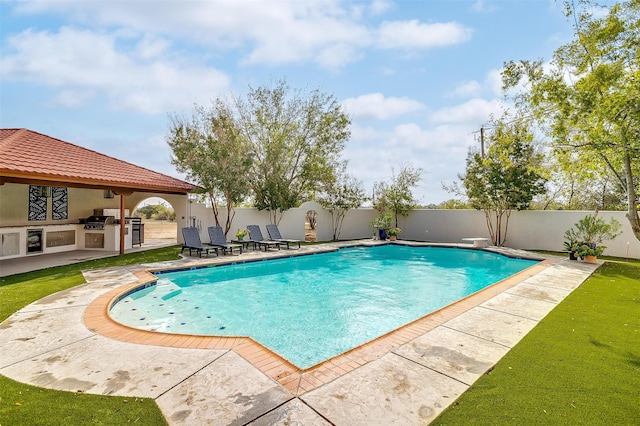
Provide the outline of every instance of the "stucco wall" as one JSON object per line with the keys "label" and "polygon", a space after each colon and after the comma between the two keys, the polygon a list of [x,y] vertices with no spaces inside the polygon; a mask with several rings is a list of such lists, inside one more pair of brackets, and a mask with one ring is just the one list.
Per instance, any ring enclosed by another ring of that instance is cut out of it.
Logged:
{"label": "stucco wall", "polygon": [[[29,185],[7,183],[0,186],[0,235],[19,233],[20,255],[24,255],[24,243],[26,236],[26,228],[50,227],[55,226],[55,230],[66,230],[65,226],[77,225],[80,220],[92,215],[95,209],[110,209],[119,210],[120,197],[104,198],[104,192],[100,190],[73,188],[68,188],[68,218],[63,220],[51,220],[52,198],[47,198],[47,219],[42,221],[28,221],[28,195]],[[125,208],[131,214],[136,207],[143,201],[151,197],[159,197],[167,201],[176,212],[178,229],[188,225],[188,197],[184,195],[145,193],[137,192],[125,197]],[[45,252],[63,251],[83,248],[78,245],[72,246],[68,245],[60,248],[46,248]],[[83,241],[78,235],[78,244]]]}
{"label": "stucco wall", "polygon": [[[51,198],[47,198],[47,221],[28,222],[28,195],[29,185],[7,183],[0,186],[0,227],[59,224],[78,223],[81,218],[83,219],[93,214],[93,209],[119,209],[120,197],[105,198],[102,190],[74,188],[68,188],[68,219],[51,221]],[[180,195],[145,193],[136,192],[130,196],[125,197],[125,208],[131,213],[140,202],[151,197],[160,197],[164,199],[175,209],[178,219],[187,215],[187,195]],[[179,222],[179,226],[185,226],[186,220],[184,224]]]}
{"label": "stucco wall", "polygon": [[[176,214],[177,229],[179,230],[183,227],[189,226],[190,204],[188,197],[184,195],[162,194],[137,192],[125,198],[126,208],[133,212],[141,203],[149,198],[156,197],[161,198],[169,204],[174,210]],[[180,243],[183,242],[181,234],[178,230],[177,237]]]}
{"label": "stucco wall", "polygon": [[93,208],[108,208],[115,209],[119,208],[119,198],[107,199],[103,198],[103,191],[75,188],[68,188],[68,219],[55,221],[51,220],[51,210],[52,198],[47,198],[47,221],[28,222],[28,215],[29,197],[28,195],[29,185],[14,184],[8,183],[0,186],[0,227],[15,226],[40,225],[78,223],[80,218],[85,218],[93,214]]}
{"label": "stucco wall", "polygon": [[[400,226],[405,232],[401,233],[402,238],[424,241],[443,242],[460,242],[463,237],[489,237],[483,212],[472,210],[415,210],[407,217],[400,218]],[[516,211],[511,214],[505,245],[513,248],[558,251],[563,251],[564,232],[585,216],[594,213],[590,211],[561,211]],[[607,247],[605,254],[613,256],[640,258],[640,242],[635,238],[624,212],[605,212],[599,212],[599,216],[607,221],[613,217],[621,223],[621,230],[623,234],[611,241],[603,242]]]}
{"label": "stucco wall", "polygon": [[[460,242],[463,237],[489,237],[483,212],[472,210],[413,210],[408,217],[399,217],[399,227],[403,229],[400,239],[437,242]],[[46,221],[28,222],[26,217],[28,209],[28,186],[8,183],[0,186],[0,227],[72,224],[92,214],[94,208],[119,208],[119,197],[104,199],[102,191],[85,189],[69,188],[69,215],[67,220],[51,221],[51,199],[48,199],[48,217]],[[585,216],[593,213],[588,211],[523,211],[512,213],[505,245],[516,248],[561,251],[564,238],[564,232]],[[192,224],[193,216],[203,241],[208,241],[207,227],[215,224],[211,208],[199,203],[192,202],[184,195],[136,193],[125,198],[126,208],[132,211],[141,202],[150,197],[161,197],[175,209],[178,229]],[[283,213],[279,226],[283,237],[304,240],[305,213],[310,210],[317,211],[317,241],[329,241],[332,237],[331,214],[315,202],[309,202]],[[600,212],[599,216],[607,220],[614,216],[622,225],[623,234],[614,240],[603,243],[608,247],[605,254],[614,256],[640,258],[640,243],[633,234],[624,212]],[[374,230],[368,225],[378,213],[372,209],[357,209],[347,212],[340,236],[344,240],[350,239],[371,238]],[[269,213],[251,208],[238,208],[227,239],[234,238],[235,230],[251,224],[259,225],[267,238],[265,225],[272,222]],[[222,210],[221,219],[223,226],[226,216]],[[178,241],[182,243],[182,234],[178,232]]]}
{"label": "stucco wall", "polygon": [[[474,210],[414,210],[406,217],[400,217],[398,225],[403,231],[399,238],[420,241],[461,243],[464,237],[489,237],[483,212]],[[507,239],[505,245],[513,248],[563,251],[564,232],[585,216],[594,213],[589,211],[516,211],[511,214]],[[331,219],[330,213],[316,203],[306,203],[298,208],[286,211],[278,225],[285,238],[304,239],[304,223],[306,210],[316,210],[318,214],[317,241],[330,241],[332,236]],[[607,247],[605,254],[620,257],[640,258],[640,243],[633,234],[624,212],[600,212],[599,216],[608,221],[612,216],[622,224],[623,234],[615,239],[604,243]],[[358,209],[347,212],[340,236],[344,240],[351,239],[372,238],[373,230],[369,224],[378,213],[372,209]],[[263,233],[267,238],[265,225],[271,222],[268,212],[249,208],[238,208],[227,239],[233,239],[236,229],[251,224],[260,225]],[[201,230],[201,239],[208,242],[207,227],[214,224],[212,209],[197,205],[191,209],[197,220],[197,225]],[[224,213],[222,219],[224,225]]]}

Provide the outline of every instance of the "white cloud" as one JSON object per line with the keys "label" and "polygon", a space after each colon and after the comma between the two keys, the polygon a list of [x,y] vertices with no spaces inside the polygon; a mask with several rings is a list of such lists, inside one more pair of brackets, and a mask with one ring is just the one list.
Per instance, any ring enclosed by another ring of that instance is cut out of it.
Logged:
{"label": "white cloud", "polygon": [[435,112],[429,116],[430,121],[436,123],[453,123],[474,122],[479,125],[487,122],[492,114],[497,117],[501,116],[505,106],[504,102],[499,99],[488,100],[476,98],[457,106],[445,108]]}
{"label": "white cloud", "polygon": [[447,163],[449,158],[453,157],[466,156],[468,142],[473,139],[469,136],[470,126],[466,123],[451,125],[436,126],[431,128],[423,128],[413,122],[396,126],[393,130],[393,136],[390,141],[394,148],[400,148],[409,153],[408,159],[421,159],[425,164],[432,161],[443,163]]}
{"label": "white cloud", "polygon": [[370,10],[373,15],[378,15],[382,14],[393,7],[391,2],[384,0],[375,0],[371,3],[370,8]]}
{"label": "white cloud", "polygon": [[473,133],[476,123],[455,123],[426,127],[411,122],[400,124],[387,131],[361,126],[356,122],[352,127],[352,137],[344,153],[349,162],[349,170],[364,182],[366,190],[370,191],[374,182],[389,179],[392,167],[397,168],[401,164],[407,164],[424,169],[423,178],[415,192],[416,196],[424,202],[435,203],[454,197],[442,190],[442,182],[450,183],[457,180],[457,174],[464,171],[466,157],[469,146],[474,144]]}
{"label": "white cloud", "polygon": [[51,12],[63,15],[67,19],[90,28],[115,29],[128,29],[149,39],[142,48],[145,54],[154,54],[166,48],[160,40],[167,38],[198,44],[214,50],[218,55],[230,51],[241,52],[243,64],[260,64],[279,65],[291,63],[315,63],[321,67],[336,70],[363,57],[362,50],[374,46],[386,49],[415,50],[446,46],[467,41],[471,36],[471,30],[456,22],[438,23],[423,23],[417,20],[383,22],[379,28],[366,26],[362,21],[366,15],[382,15],[394,6],[386,0],[376,0],[365,7],[338,0],[320,0],[308,1],[286,0],[275,2],[245,1],[169,2],[154,2],[151,8],[149,2],[50,1],[36,0],[21,3],[15,7],[18,12],[33,14]]}
{"label": "white cloud", "polygon": [[396,70],[394,68],[388,67],[383,67],[381,70],[382,75],[389,76],[396,74]]}
{"label": "white cloud", "polygon": [[605,17],[609,14],[610,10],[609,7],[603,6],[593,6],[588,8],[587,7],[587,12],[592,15],[594,19],[600,19]]}
{"label": "white cloud", "polygon": [[472,6],[471,5],[471,10],[478,13],[488,13],[493,11],[497,9],[495,5],[487,4],[487,0],[476,0]]}
{"label": "white cloud", "polygon": [[[35,13],[52,12],[62,14],[80,24],[92,27],[121,28],[130,28],[141,34],[174,38],[212,48],[220,54],[231,50],[242,51],[243,57],[242,62],[246,64],[264,64],[277,65],[289,63],[314,62],[323,67],[333,69],[358,59],[354,50],[372,44],[371,31],[358,22],[361,13],[338,0],[294,1],[283,1],[274,2],[220,1],[194,2],[155,2],[151,8],[148,2],[99,2],[31,1],[16,7],[23,13]],[[381,12],[385,3],[372,5],[374,11]],[[337,57],[330,58],[337,52]]]}
{"label": "white cloud", "polygon": [[53,103],[67,107],[75,107],[80,106],[84,104],[90,100],[95,96],[95,92],[91,90],[63,90],[56,95],[53,100]]}
{"label": "white cloud", "polygon": [[282,27],[277,30],[270,26],[265,26],[261,29],[254,30],[255,45],[245,59],[245,63],[254,64],[280,64],[302,62],[314,62],[325,68],[334,69],[359,59],[357,49],[366,46],[369,42],[369,35],[365,27],[357,25],[352,25],[332,19],[319,19],[312,21],[294,21],[282,24]]}
{"label": "white cloud", "polygon": [[[427,122],[416,122],[406,121],[387,129],[380,129],[375,124],[369,125],[363,120],[373,117],[379,120],[385,118],[374,113],[385,110],[385,104],[389,99],[378,93],[374,93],[349,100],[351,107],[346,107],[349,112],[356,110],[361,114],[354,115],[351,139],[345,150],[344,155],[349,161],[349,170],[363,180],[366,188],[370,190],[374,182],[388,179],[391,174],[391,167],[396,167],[402,163],[407,163],[424,169],[423,179],[414,194],[427,203],[436,203],[455,197],[442,189],[442,183],[450,184],[458,179],[458,174],[464,172],[466,158],[469,148],[478,144],[474,135],[480,126],[488,121],[491,115],[500,116],[505,105],[501,99],[486,100],[478,98],[453,106],[436,110],[429,114]],[[402,114],[395,114],[396,119]]]}
{"label": "white cloud", "polygon": [[[63,27],[56,33],[26,31],[8,38],[9,49],[5,50],[0,71],[3,79],[18,81],[30,81],[41,85],[64,88],[56,96],[54,101],[61,104],[77,106],[90,99],[95,94],[102,94],[107,97],[112,108],[131,110],[149,113],[164,112],[189,106],[204,93],[209,98],[228,89],[229,79],[225,74],[219,71],[166,55],[166,43],[144,39],[131,52],[121,51],[116,47],[121,40],[112,35],[67,27]],[[164,54],[163,58],[155,58],[161,50]],[[139,51],[147,52],[147,55],[138,55]]]}
{"label": "white cloud", "polygon": [[373,93],[360,96],[356,98],[350,98],[343,101],[342,104],[348,113],[355,118],[371,118],[379,120],[386,120],[410,113],[425,109],[424,104],[406,97],[386,97],[380,93]]}
{"label": "white cloud", "polygon": [[488,72],[486,79],[486,84],[494,95],[502,95],[502,73],[503,69],[493,69]]}
{"label": "white cloud", "polygon": [[137,44],[135,54],[140,57],[144,59],[149,59],[159,57],[163,55],[167,51],[170,46],[170,43],[162,39],[146,36]]}
{"label": "white cloud", "polygon": [[465,82],[457,86],[449,95],[455,97],[467,97],[478,96],[482,92],[483,88],[481,84],[474,80],[470,80],[472,81]]}
{"label": "white cloud", "polygon": [[460,83],[451,91],[447,93],[447,97],[471,98],[480,96],[484,93],[489,93],[493,96],[502,96],[502,69],[492,69],[487,72],[486,76],[482,82],[478,82],[477,80],[472,80]]}
{"label": "white cloud", "polygon": [[409,21],[387,21],[382,23],[378,32],[378,46],[387,49],[402,49],[406,50],[417,49],[426,49],[462,43],[471,40],[472,30],[456,22],[442,23],[422,23],[417,20],[411,20]]}

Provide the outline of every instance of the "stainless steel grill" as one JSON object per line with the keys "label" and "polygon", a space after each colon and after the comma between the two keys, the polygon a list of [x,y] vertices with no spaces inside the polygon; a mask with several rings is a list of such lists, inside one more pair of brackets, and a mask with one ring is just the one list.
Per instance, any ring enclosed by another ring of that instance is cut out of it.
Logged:
{"label": "stainless steel grill", "polygon": [[104,229],[106,225],[112,224],[116,221],[114,216],[94,215],[88,217],[85,221],[84,229]]}

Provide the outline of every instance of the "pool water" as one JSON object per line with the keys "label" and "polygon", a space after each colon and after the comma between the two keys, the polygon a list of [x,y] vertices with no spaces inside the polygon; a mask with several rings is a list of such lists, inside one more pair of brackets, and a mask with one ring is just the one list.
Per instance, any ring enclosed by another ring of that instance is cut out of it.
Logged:
{"label": "pool water", "polygon": [[511,258],[483,251],[448,248],[384,245],[386,246],[345,248],[334,252],[160,274],[156,285],[132,293],[115,304],[111,310],[112,317],[118,321],[137,328],[172,333],[230,336],[250,336],[298,366],[304,369],[365,343],[533,265],[535,261]]}

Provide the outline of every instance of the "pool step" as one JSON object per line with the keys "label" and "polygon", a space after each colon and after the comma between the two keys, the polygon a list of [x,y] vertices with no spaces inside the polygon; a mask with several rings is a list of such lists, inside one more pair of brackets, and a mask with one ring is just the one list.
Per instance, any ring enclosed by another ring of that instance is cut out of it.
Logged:
{"label": "pool step", "polygon": [[165,301],[170,299],[181,294],[182,292],[181,288],[180,289],[174,290],[162,296],[161,295],[162,300],[166,300]]}
{"label": "pool step", "polygon": [[142,290],[132,293],[118,302],[118,308],[112,313],[112,317],[119,322],[136,327],[155,329],[158,324],[154,325],[150,315],[136,300],[152,292],[157,300],[167,301],[174,298],[182,293],[182,288],[170,281],[165,279],[159,279],[155,286],[151,286]]}

